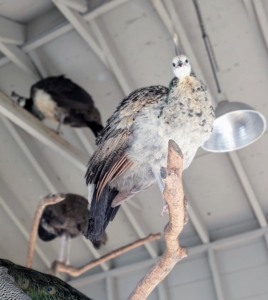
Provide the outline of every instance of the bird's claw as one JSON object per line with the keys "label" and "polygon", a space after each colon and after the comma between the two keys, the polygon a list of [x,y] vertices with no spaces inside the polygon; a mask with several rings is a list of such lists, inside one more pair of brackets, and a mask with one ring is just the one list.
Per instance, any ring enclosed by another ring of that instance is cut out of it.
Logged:
{"label": "bird's claw", "polygon": [[169,214],[169,211],[168,206],[165,200],[164,201],[163,208],[161,213],[160,216],[162,217],[164,214],[165,213]]}

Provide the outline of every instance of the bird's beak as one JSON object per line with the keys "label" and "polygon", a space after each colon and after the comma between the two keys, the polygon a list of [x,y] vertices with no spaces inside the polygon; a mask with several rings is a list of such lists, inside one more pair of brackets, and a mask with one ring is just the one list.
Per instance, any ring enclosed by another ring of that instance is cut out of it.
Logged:
{"label": "bird's beak", "polygon": [[182,67],[183,63],[182,65],[182,62],[179,62],[178,65],[178,67]]}

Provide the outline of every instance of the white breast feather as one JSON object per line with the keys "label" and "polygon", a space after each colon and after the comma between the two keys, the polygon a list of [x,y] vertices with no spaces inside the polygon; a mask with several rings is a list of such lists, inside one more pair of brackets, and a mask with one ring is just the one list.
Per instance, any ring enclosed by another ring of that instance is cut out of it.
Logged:
{"label": "white breast feather", "polygon": [[36,107],[43,113],[45,117],[54,121],[57,121],[55,117],[56,104],[55,103],[52,99],[51,96],[42,90],[37,90],[34,97],[34,102]]}

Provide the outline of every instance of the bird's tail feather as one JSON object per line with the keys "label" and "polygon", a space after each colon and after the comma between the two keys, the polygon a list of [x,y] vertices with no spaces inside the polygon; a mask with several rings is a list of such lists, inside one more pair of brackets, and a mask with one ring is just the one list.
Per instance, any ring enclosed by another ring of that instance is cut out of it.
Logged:
{"label": "bird's tail feather", "polygon": [[113,220],[120,206],[114,207],[116,208],[111,207],[112,202],[118,193],[117,189],[111,189],[107,184],[101,194],[99,199],[97,199],[97,191],[95,190],[93,194],[89,215],[90,215],[87,227],[86,228],[85,236],[93,242],[101,240],[101,238],[109,222]]}
{"label": "bird's tail feather", "polygon": [[102,125],[98,123],[93,121],[94,122],[88,122],[86,123],[89,128],[91,129],[95,136],[96,137],[98,137],[103,128],[103,126]]}

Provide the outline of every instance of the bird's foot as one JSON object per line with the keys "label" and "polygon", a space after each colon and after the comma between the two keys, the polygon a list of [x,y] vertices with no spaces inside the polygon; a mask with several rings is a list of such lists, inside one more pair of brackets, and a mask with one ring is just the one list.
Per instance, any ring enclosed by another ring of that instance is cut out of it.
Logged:
{"label": "bird's foot", "polygon": [[63,264],[67,265],[66,266],[70,265],[70,263],[69,259],[65,259],[63,262]]}
{"label": "bird's foot", "polygon": [[161,213],[160,216],[162,217],[164,214],[165,213],[169,214],[169,211],[168,206],[165,200],[164,201],[163,208]]}
{"label": "bird's foot", "polygon": [[53,263],[52,263],[50,268],[48,269],[47,274],[51,275],[56,276],[57,270],[57,265],[58,261],[53,261]]}
{"label": "bird's foot", "polygon": [[62,136],[63,134],[63,132],[59,130],[52,129],[57,135]]}

